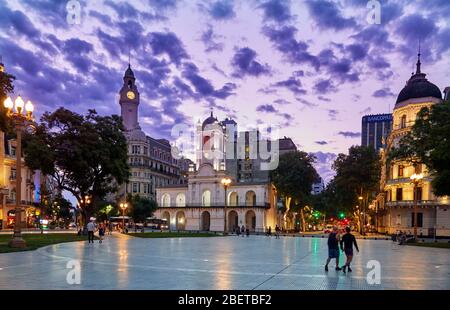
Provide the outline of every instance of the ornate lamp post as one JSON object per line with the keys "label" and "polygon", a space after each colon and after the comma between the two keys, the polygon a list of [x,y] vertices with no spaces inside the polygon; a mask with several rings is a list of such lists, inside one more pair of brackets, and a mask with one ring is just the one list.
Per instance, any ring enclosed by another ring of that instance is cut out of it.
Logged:
{"label": "ornate lamp post", "polygon": [[418,204],[417,193],[417,187],[420,182],[423,178],[423,174],[422,173],[418,174],[414,173],[410,178],[412,182],[414,185],[413,195],[414,201],[414,240],[417,240],[417,222],[418,218],[417,213]]}
{"label": "ornate lamp post", "polygon": [[[360,200],[360,205],[362,205],[363,222],[361,226],[361,231],[362,235],[365,235],[365,208],[363,200],[363,196],[362,195],[358,197],[359,202]],[[361,191],[362,193],[362,190]]]}
{"label": "ornate lamp post", "polygon": [[9,96],[4,102],[4,106],[7,110],[7,116],[11,118],[14,122],[16,129],[17,138],[16,139],[16,196],[15,219],[13,237],[9,243],[9,246],[15,248],[21,248],[26,247],[26,243],[21,234],[21,183],[22,179],[21,172],[21,158],[22,152],[21,148],[22,130],[26,127],[27,123],[33,120],[32,115],[34,107],[30,100],[25,104],[20,95],[19,95],[14,102]]}
{"label": "ornate lamp post", "polygon": [[122,225],[123,224],[122,228],[124,229],[122,231],[124,234],[125,230],[125,217],[124,219],[125,215],[124,216],[125,212],[126,208],[127,210],[128,204],[126,203],[120,203],[120,207],[122,210],[122,217],[123,221]]}
{"label": "ornate lamp post", "polygon": [[221,182],[224,187],[224,194],[225,192],[224,201],[224,235],[226,235],[228,234],[227,229],[227,190],[230,185],[232,182],[232,180],[230,178],[226,177],[222,179]]}

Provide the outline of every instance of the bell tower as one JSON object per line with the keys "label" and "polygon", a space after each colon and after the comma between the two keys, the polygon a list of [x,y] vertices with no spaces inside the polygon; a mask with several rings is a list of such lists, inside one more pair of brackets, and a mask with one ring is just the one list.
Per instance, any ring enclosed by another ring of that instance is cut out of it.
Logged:
{"label": "bell tower", "polygon": [[120,96],[119,103],[121,107],[121,114],[123,121],[124,126],[127,131],[131,131],[136,129],[140,129],[138,118],[139,94],[137,87],[135,83],[136,79],[132,70],[130,64],[129,64],[127,69],[123,78],[124,83],[120,91]]}

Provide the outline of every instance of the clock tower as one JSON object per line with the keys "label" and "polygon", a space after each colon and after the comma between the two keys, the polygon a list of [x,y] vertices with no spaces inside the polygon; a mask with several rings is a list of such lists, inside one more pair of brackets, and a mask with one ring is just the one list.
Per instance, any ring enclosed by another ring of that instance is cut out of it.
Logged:
{"label": "clock tower", "polygon": [[136,129],[140,129],[138,119],[139,93],[135,83],[136,80],[133,72],[129,64],[127,69],[123,78],[124,83],[120,91],[120,96],[119,103],[121,107],[121,114],[123,121],[124,126],[127,131],[132,131]]}

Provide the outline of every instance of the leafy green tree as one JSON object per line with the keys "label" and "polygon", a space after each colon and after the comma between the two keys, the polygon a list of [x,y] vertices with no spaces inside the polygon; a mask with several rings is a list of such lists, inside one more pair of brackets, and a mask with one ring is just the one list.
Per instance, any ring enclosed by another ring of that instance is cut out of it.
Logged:
{"label": "leafy green tree", "polygon": [[[86,116],[81,115],[64,108],[60,108],[52,113],[47,112],[42,116],[41,121],[33,135],[26,135],[24,141],[25,160],[28,167],[34,170],[40,170],[54,182],[59,191],[68,191],[78,200],[84,220],[89,219],[97,208],[97,204],[104,200],[107,194],[116,192],[118,186],[127,181],[129,176],[129,168],[127,162],[127,145],[121,118],[117,115],[107,116],[100,116],[93,110],[89,110]],[[86,203],[86,196],[90,196],[90,203]]]}
{"label": "leafy green tree", "polygon": [[10,131],[11,125],[10,120],[7,118],[6,113],[7,112],[3,104],[8,95],[14,92],[14,87],[13,82],[16,78],[12,75],[5,72],[6,71],[2,72],[0,70],[0,130],[4,132],[6,132]]}
{"label": "leafy green tree", "polygon": [[[333,165],[333,169],[337,172],[332,185],[336,200],[336,204],[341,208],[343,212],[352,213],[358,222],[359,228],[361,232],[361,208],[356,209],[357,205],[368,206],[369,201],[375,196],[379,189],[379,184],[381,169],[381,165],[380,158],[374,148],[362,146],[352,146],[349,150],[349,154],[339,154]],[[360,196],[364,199],[361,201],[358,199]]]}
{"label": "leafy green tree", "polygon": [[439,196],[450,195],[450,101],[446,101],[441,104],[434,104],[431,108],[425,107],[419,112],[415,123],[409,133],[400,140],[398,147],[392,149],[389,153],[389,160],[402,159],[415,164],[425,164],[428,168],[433,176],[432,185],[434,193]]}
{"label": "leafy green tree", "polygon": [[42,215],[52,219],[56,218],[56,222],[61,223],[62,227],[67,227],[73,219],[73,215],[71,211],[74,209],[70,201],[69,201],[59,194],[51,195],[41,199],[40,206],[42,213]]}
{"label": "leafy green tree", "polygon": [[286,215],[287,214],[292,211],[300,211],[302,223],[302,230],[304,231],[306,227],[304,212],[304,208],[307,204],[312,188],[313,183],[317,181],[319,176],[314,167],[315,157],[312,155],[302,151],[295,151],[286,153],[280,156],[278,168],[271,172],[271,179],[275,186],[279,195],[284,199]]}
{"label": "leafy green tree", "polygon": [[129,211],[128,213],[131,217],[135,223],[144,223],[147,218],[152,216],[157,207],[157,203],[154,200],[139,196],[140,195],[130,195],[126,198],[129,205]]}

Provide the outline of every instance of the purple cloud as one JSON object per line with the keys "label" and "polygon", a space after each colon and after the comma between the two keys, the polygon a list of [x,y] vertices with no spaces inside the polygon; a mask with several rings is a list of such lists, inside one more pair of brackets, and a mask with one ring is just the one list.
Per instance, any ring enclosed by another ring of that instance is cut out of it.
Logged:
{"label": "purple cloud", "polygon": [[263,9],[264,13],[264,19],[267,21],[274,21],[280,23],[286,22],[292,19],[290,9],[290,0],[269,0],[260,5],[259,8]]}
{"label": "purple cloud", "polygon": [[359,132],[344,131],[340,131],[339,133],[338,131],[338,135],[340,135],[346,138],[357,138],[361,137],[361,133]]}
{"label": "purple cloud", "polygon": [[388,88],[381,88],[383,89],[376,90],[372,95],[373,97],[380,98],[391,97],[395,97],[396,95]]}
{"label": "purple cloud", "polygon": [[231,63],[234,68],[233,76],[235,77],[242,78],[246,76],[253,76],[257,77],[263,75],[271,75],[271,67],[267,64],[262,64],[256,60],[258,54],[253,50],[247,47],[238,49],[233,57]]}
{"label": "purple cloud", "polygon": [[317,26],[321,29],[326,29],[341,30],[347,28],[352,28],[356,26],[356,22],[352,19],[343,17],[337,6],[334,2],[323,0],[318,0],[314,1],[307,1],[306,3],[310,14],[316,21]]}
{"label": "purple cloud", "polygon": [[277,113],[278,111],[273,105],[269,104],[262,104],[264,105],[259,105],[256,109],[257,112],[273,113]]}

